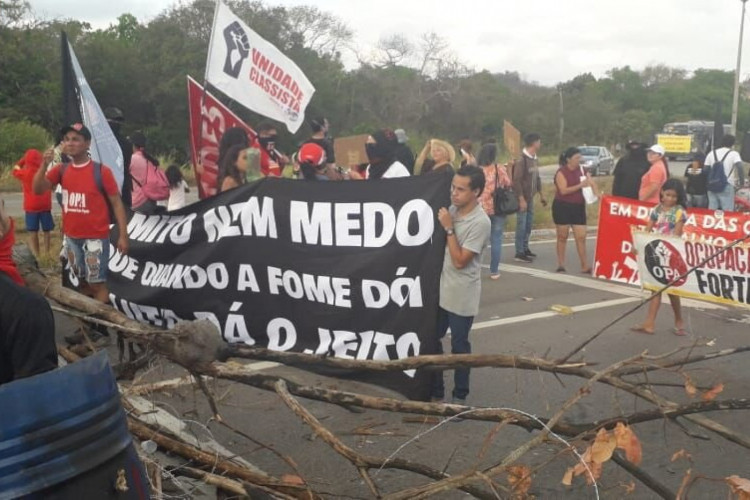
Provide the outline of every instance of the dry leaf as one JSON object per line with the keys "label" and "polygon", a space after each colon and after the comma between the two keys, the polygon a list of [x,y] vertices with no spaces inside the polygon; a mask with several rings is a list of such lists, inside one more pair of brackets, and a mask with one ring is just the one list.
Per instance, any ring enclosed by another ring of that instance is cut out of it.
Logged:
{"label": "dry leaf", "polygon": [[526,466],[512,466],[507,468],[508,474],[508,481],[514,494],[518,496],[526,496],[531,486],[531,469]]}
{"label": "dry leaf", "polygon": [[737,494],[739,500],[750,500],[750,480],[742,478],[736,475],[732,475],[724,479],[730,487],[733,493]]}
{"label": "dry leaf", "polygon": [[680,449],[680,450],[674,453],[669,461],[674,462],[681,458],[687,459],[688,461],[692,461],[692,457],[691,454],[684,449]]}
{"label": "dry leaf", "polygon": [[692,475],[692,469],[688,469],[685,473],[683,478],[679,489],[676,495],[675,500],[684,500],[686,491],[691,479]]}
{"label": "dry leaf", "polygon": [[618,422],[614,430],[617,441],[617,447],[624,450],[628,460],[635,465],[639,465],[642,460],[642,449],[641,444],[637,437],[630,427],[626,426],[622,422]]}
{"label": "dry leaf", "polygon": [[684,375],[685,379],[685,388],[687,395],[691,398],[695,397],[697,394],[697,389],[688,375]]}
{"label": "dry leaf", "polygon": [[723,391],[724,387],[724,383],[719,383],[709,390],[702,394],[701,399],[704,401],[711,401],[716,398],[717,395]]}
{"label": "dry leaf", "polygon": [[571,486],[574,472],[574,468],[568,468],[562,480],[562,484],[566,485],[567,486]]}
{"label": "dry leaf", "polygon": [[601,464],[607,461],[611,458],[612,454],[617,446],[617,440],[615,436],[609,433],[606,429],[603,428],[598,431],[591,450],[591,461]]}
{"label": "dry leaf", "polygon": [[281,481],[287,484],[301,485],[305,484],[304,480],[300,477],[296,475],[290,474],[283,474],[281,477]]}
{"label": "dry leaf", "polygon": [[588,463],[591,474],[587,472],[583,475],[585,476],[587,485],[593,485],[594,481],[599,479],[602,474],[603,466],[601,463],[593,462]]}

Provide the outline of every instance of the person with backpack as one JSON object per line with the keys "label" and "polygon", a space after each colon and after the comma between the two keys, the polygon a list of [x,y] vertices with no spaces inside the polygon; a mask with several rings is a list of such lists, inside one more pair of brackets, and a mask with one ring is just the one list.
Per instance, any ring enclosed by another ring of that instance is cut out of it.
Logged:
{"label": "person with backpack", "polygon": [[721,147],[713,150],[706,156],[705,164],[709,169],[707,182],[708,208],[714,210],[735,211],[735,186],[742,186],[744,182],[744,168],[740,154],[732,149],[735,142],[735,136],[727,134],[720,140]]}
{"label": "person with backpack", "polygon": [[130,138],[133,150],[129,170],[133,182],[132,191],[132,207],[134,211],[147,215],[158,213],[164,211],[164,207],[160,207],[157,202],[168,199],[170,194],[170,185],[164,172],[158,168],[159,162],[146,152],[146,138],[142,132],[134,132]]}
{"label": "person with backpack", "polygon": [[47,172],[41,167],[33,178],[33,191],[38,195],[52,189],[59,183],[62,187],[62,208],[64,243],[69,262],[81,283],[79,291],[103,303],[109,303],[109,295],[106,281],[110,249],[110,209],[114,214],[119,231],[116,247],[121,254],[127,254],[129,246],[126,213],[115,178],[110,168],[91,160],[88,153],[91,143],[91,133],[82,123],[76,123],[65,127],[61,131],[64,153],[70,157],[71,163],[58,164]]}

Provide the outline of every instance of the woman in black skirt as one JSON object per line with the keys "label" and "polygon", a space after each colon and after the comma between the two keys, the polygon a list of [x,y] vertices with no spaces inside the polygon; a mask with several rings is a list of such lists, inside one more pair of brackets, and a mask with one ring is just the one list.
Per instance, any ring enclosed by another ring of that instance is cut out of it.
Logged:
{"label": "woman in black skirt", "polygon": [[556,225],[557,241],[557,255],[558,263],[557,272],[565,272],[565,255],[567,242],[571,226],[572,226],[576,247],[581,264],[581,271],[586,274],[592,272],[587,260],[585,243],[586,231],[586,203],[582,191],[586,187],[592,187],[595,193],[598,194],[596,186],[589,176],[585,174],[580,166],[581,155],[578,148],[572,147],[564,151],[559,158],[559,168],[555,175],[556,194],[552,206],[553,221]]}

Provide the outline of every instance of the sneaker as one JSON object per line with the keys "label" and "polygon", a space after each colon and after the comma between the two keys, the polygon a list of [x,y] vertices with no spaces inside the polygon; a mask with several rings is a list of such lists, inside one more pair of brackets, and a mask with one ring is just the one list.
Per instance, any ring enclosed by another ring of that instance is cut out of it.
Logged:
{"label": "sneaker", "polygon": [[451,400],[451,404],[460,405],[466,406],[466,400],[465,398],[461,399],[463,398],[452,397]]}
{"label": "sneaker", "polygon": [[524,254],[516,253],[514,260],[520,262],[528,263],[532,263],[533,259],[530,257]]}
{"label": "sneaker", "polygon": [[444,398],[442,397],[431,397],[430,400],[431,403],[444,403]]}
{"label": "sneaker", "polygon": [[526,249],[524,253],[525,256],[532,258],[536,258],[537,256],[538,255],[529,250],[531,249]]}

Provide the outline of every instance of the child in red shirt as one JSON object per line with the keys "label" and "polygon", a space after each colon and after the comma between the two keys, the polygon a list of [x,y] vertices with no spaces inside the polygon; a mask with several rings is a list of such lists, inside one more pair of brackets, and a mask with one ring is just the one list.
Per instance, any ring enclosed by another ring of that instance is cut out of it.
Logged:
{"label": "child in red shirt", "polygon": [[44,235],[44,255],[50,255],[50,233],[54,228],[54,223],[51,212],[51,191],[47,190],[39,195],[35,194],[32,188],[33,175],[41,168],[42,160],[42,153],[35,149],[29,149],[13,168],[13,175],[22,182],[24,201],[23,206],[25,213],[26,228],[30,235],[29,241],[32,251],[37,258],[40,256],[39,233],[40,225]]}

